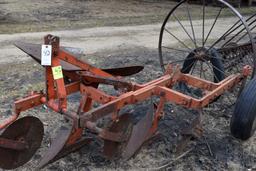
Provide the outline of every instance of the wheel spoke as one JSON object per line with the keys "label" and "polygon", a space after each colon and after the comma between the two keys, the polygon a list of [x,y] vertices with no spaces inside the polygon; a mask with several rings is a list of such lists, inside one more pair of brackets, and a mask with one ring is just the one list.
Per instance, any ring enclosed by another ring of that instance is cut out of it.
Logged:
{"label": "wheel spoke", "polygon": [[[222,58],[221,57],[221,60],[225,62],[229,62],[229,60]],[[211,56],[210,58],[219,59],[218,57]]]}
{"label": "wheel spoke", "polygon": [[161,46],[166,49],[173,50],[185,53],[192,53],[190,52],[194,53],[192,50],[191,52],[183,49],[178,49],[170,47],[165,46]]}
{"label": "wheel spoke", "polygon": [[193,66],[191,72],[191,76],[193,74],[195,67],[197,63],[197,60],[196,60]]}
{"label": "wheel spoke", "polygon": [[[184,58],[186,59],[176,60],[169,63],[168,64],[178,63],[183,62],[186,60],[187,61],[192,60],[197,58],[194,57],[192,57],[188,59]],[[166,63],[165,65],[167,65]]]}
{"label": "wheel spoke", "polygon": [[200,78],[201,78],[203,70],[202,61],[200,61]]}
{"label": "wheel spoke", "polygon": [[192,31],[193,38],[194,38],[195,45],[197,48],[197,45],[195,35],[194,29],[192,21],[191,16],[188,5],[187,1],[185,4],[186,4],[187,12],[187,13],[190,23]]}
{"label": "wheel spoke", "polygon": [[[209,67],[210,66],[215,69],[224,74],[224,77],[226,77],[226,74],[221,70],[217,67],[213,65],[211,65],[213,64],[203,59],[206,63],[206,65],[207,63]],[[218,83],[220,81],[217,77],[218,81],[217,79]],[[214,76],[218,77],[215,75],[215,74],[214,72]]]}
{"label": "wheel spoke", "polygon": [[[204,69],[203,71],[203,75],[205,80],[207,80],[207,79]],[[202,66],[204,64],[203,62]]]}
{"label": "wheel spoke", "polygon": [[191,51],[193,50],[190,48],[183,42],[173,34],[168,30],[166,28],[164,29],[168,34],[169,32],[169,36],[170,35],[173,37],[180,43],[185,47]]}
{"label": "wheel spoke", "polygon": [[217,44],[221,41],[223,40],[229,35],[241,26],[243,25],[241,24],[232,30],[232,29],[235,25],[239,23],[239,21],[235,24],[227,31],[218,39],[217,38],[217,42],[216,40],[208,49],[207,52],[211,49]]}
{"label": "wheel spoke", "polygon": [[211,32],[213,29],[218,19],[218,18],[220,15],[223,8],[224,7],[221,7],[217,15],[216,16],[214,21],[206,37],[204,41],[204,45],[205,45],[207,41],[209,36],[211,33]]}
{"label": "wheel spoke", "polygon": [[[203,60],[209,68],[213,68],[212,67],[204,58]],[[217,77],[213,71],[212,70],[214,78],[217,80],[218,83],[220,81]]]}
{"label": "wheel spoke", "polygon": [[204,48],[204,39],[205,25],[205,0],[203,0],[203,17],[202,30],[202,45]]}
{"label": "wheel spoke", "polygon": [[201,71],[200,75],[200,79],[202,75],[203,77],[203,78],[207,80],[206,74],[204,68],[204,63],[206,62],[202,61],[201,60],[200,73]]}
{"label": "wheel spoke", "polygon": [[[245,27],[242,29],[233,36],[226,42],[221,46],[223,47],[231,41],[241,33],[245,30],[247,29]],[[250,23],[247,25],[249,26],[255,22],[256,20],[256,19],[254,20]]]}
{"label": "wheel spoke", "polygon": [[185,71],[192,66],[194,63],[195,65],[195,62],[191,62],[184,70],[183,68],[181,69]]}
{"label": "wheel spoke", "polygon": [[176,20],[177,22],[178,20],[178,22],[184,31],[188,36],[193,43],[194,43],[196,49],[196,45],[195,40],[194,41],[188,32],[185,28],[184,26],[180,21],[174,13],[173,16]]}
{"label": "wheel spoke", "polygon": [[[236,42],[237,43],[238,42],[247,35],[249,34],[247,32],[239,38]],[[256,25],[254,26],[251,28],[250,29],[251,32],[255,27],[256,29]],[[251,24],[247,25],[250,26],[250,25]]]}
{"label": "wheel spoke", "polygon": [[[218,40],[217,38],[217,42],[216,40],[208,49],[207,52],[211,49],[218,43],[226,37],[236,30],[243,25],[243,23],[239,24],[240,20],[239,20],[235,23],[223,34],[222,35]],[[246,21],[247,22],[253,18],[255,15],[256,17],[256,12],[255,14],[249,17]],[[236,26],[238,24],[240,25]]]}
{"label": "wheel spoke", "polygon": [[[224,74],[225,78],[226,77],[225,73],[217,67],[211,64],[211,63],[209,64],[213,67],[211,68],[214,68],[220,72]],[[209,62],[208,61],[208,63],[209,63]]]}

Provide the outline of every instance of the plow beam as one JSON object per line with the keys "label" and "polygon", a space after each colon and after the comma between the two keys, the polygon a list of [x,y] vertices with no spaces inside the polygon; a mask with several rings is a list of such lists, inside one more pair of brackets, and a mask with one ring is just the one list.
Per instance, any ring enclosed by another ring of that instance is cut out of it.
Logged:
{"label": "plow beam", "polygon": [[[167,102],[172,102],[176,104],[181,105],[188,108],[200,109],[207,105],[217,97],[226,91],[233,87],[242,80],[246,78],[251,69],[248,65],[243,68],[242,74],[235,74],[231,75],[218,83],[213,83],[187,74],[183,74],[178,71],[170,75],[165,75],[154,81],[150,83],[143,85],[137,85],[138,89],[137,90],[128,92],[113,100],[99,107],[84,113],[80,115],[80,125],[83,126],[88,121],[94,122],[101,118],[110,114],[115,115],[120,109],[129,104],[134,104],[145,100],[153,96],[165,97]],[[199,99],[194,98],[192,97],[176,91],[169,88],[176,83],[181,81],[185,81],[187,80],[190,85],[195,87],[202,88],[205,90],[212,90],[206,94],[206,95]]]}
{"label": "plow beam", "polygon": [[32,95],[30,95],[20,100],[16,101],[15,101],[14,105],[14,109],[12,109],[16,112],[9,117],[0,123],[0,130],[4,129],[9,125],[15,121],[19,116],[20,112],[24,111],[31,108],[38,106],[42,104],[46,101],[45,96],[41,93],[32,93]]}

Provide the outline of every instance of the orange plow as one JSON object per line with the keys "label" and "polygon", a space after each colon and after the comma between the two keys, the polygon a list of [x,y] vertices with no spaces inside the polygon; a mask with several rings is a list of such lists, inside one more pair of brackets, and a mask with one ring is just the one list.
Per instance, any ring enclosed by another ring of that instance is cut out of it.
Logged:
{"label": "orange plow", "polygon": [[[52,47],[52,52],[51,65],[45,66],[46,80],[46,92],[35,92],[15,102],[14,109],[15,113],[1,124],[2,133],[0,139],[0,166],[5,169],[12,169],[20,166],[29,160],[40,146],[43,135],[43,126],[40,120],[34,117],[23,117],[17,120],[21,112],[26,110],[43,104],[64,116],[70,122],[69,126],[62,126],[53,142],[38,166],[41,168],[50,163],[90,143],[94,139],[84,137],[83,133],[84,129],[88,129],[95,133],[100,138],[104,140],[103,153],[109,158],[120,156],[124,159],[129,159],[141,146],[146,141],[156,134],[159,120],[164,116],[163,109],[165,102],[169,102],[189,108],[200,109],[206,106],[219,96],[239,83],[247,77],[251,72],[250,66],[244,66],[242,72],[231,75],[218,83],[207,81],[188,74],[183,74],[178,67],[173,68],[170,64],[163,76],[157,79],[144,84],[139,84],[132,82],[128,82],[121,78],[122,73],[126,70],[126,74],[130,75],[140,71],[143,67],[137,66],[105,70],[94,67],[76,58],[68,52],[63,50],[59,45],[59,38],[48,34],[44,39],[44,44]],[[135,113],[125,113],[119,112],[128,105],[133,105],[152,98],[154,96],[160,97],[159,104],[150,104],[145,114],[136,122],[134,122]],[[197,99],[172,89],[174,85],[181,82],[186,82],[188,85],[199,88],[207,92],[202,98]],[[40,63],[40,46],[26,43],[18,43],[15,45],[28,54]],[[80,91],[81,97],[79,108],[76,113],[71,111],[67,108],[67,96]],[[118,96],[110,95],[98,89],[98,84],[104,84],[111,85],[119,92]],[[105,127],[98,127],[97,122],[104,117],[110,117],[110,125]],[[102,104],[98,107],[92,108],[93,103]],[[120,69],[121,74],[117,74]]]}
{"label": "orange plow", "polygon": [[[179,38],[168,31],[167,24],[169,17],[187,0],[182,0],[168,15],[161,29],[159,45],[160,64],[164,72],[162,76],[144,84],[128,81],[122,77],[136,74],[142,70],[144,66],[132,66],[117,68],[103,69],[95,67],[77,58],[75,54],[67,48],[61,46],[59,37],[51,35],[45,35],[43,44],[36,44],[17,42],[15,45],[43,66],[45,71],[45,91],[33,92],[14,103],[13,115],[0,123],[0,167],[4,169],[14,169],[21,166],[30,160],[40,146],[44,135],[43,123],[37,118],[33,116],[20,116],[26,110],[43,105],[64,117],[67,121],[66,125],[61,126],[51,145],[37,166],[41,168],[87,145],[96,138],[103,140],[103,154],[108,158],[120,158],[127,160],[137,152],[143,144],[157,134],[159,122],[166,114],[164,108],[165,104],[170,103],[199,111],[221,98],[223,94],[239,87],[238,95],[247,95],[242,91],[249,79],[253,78],[255,70],[255,41],[252,37],[249,26],[256,22],[250,22],[256,15],[251,16],[246,20],[239,18],[240,23],[233,26],[211,46],[206,46],[208,37],[214,27],[215,21],[208,35],[204,34],[199,38],[204,40],[201,47],[192,39],[195,35],[189,36],[195,44],[194,48],[189,47],[190,50],[178,49],[186,55],[180,66],[171,61],[164,61],[164,55],[171,55],[163,50],[168,48],[163,44],[165,35],[171,35],[175,39]],[[192,137],[200,137],[202,133],[201,114],[192,122],[191,127],[182,131],[184,140],[179,145],[183,148]],[[227,37],[235,30],[239,30],[241,25],[245,28],[235,36],[246,31],[250,41],[245,41],[241,43],[235,43]],[[80,102],[76,112],[68,107],[69,101],[67,97],[75,93],[80,94]],[[239,119],[233,118],[232,123],[243,125],[239,131],[232,126],[231,133],[241,139],[241,130],[244,123],[240,123]],[[209,73],[202,69],[202,63],[209,65],[210,71],[215,75],[207,79],[200,76]],[[136,105],[146,102],[150,102],[146,106],[147,108],[139,111],[134,110]],[[100,85],[109,85],[115,92],[109,93],[100,89]],[[193,75],[194,66],[201,62],[200,73]],[[221,47],[215,45],[225,39],[230,41]],[[224,1],[218,0],[227,6],[229,10],[234,11],[232,7]],[[195,96],[190,93],[195,90],[200,90],[200,95]],[[104,119],[108,122],[104,124],[97,124]],[[231,68],[237,68],[234,73],[229,72]],[[86,135],[89,130],[93,137]],[[178,42],[185,46],[183,41],[178,40]],[[253,129],[248,136],[253,136]],[[178,50],[171,47],[167,50]],[[250,61],[251,65],[242,61]],[[240,101],[238,105],[245,105]],[[240,17],[235,10],[234,14]],[[242,140],[249,137],[243,136]],[[182,26],[183,30],[185,26],[178,22]],[[255,117],[250,120],[256,121]],[[247,60],[248,56],[253,58]],[[255,124],[250,122],[250,126]]]}

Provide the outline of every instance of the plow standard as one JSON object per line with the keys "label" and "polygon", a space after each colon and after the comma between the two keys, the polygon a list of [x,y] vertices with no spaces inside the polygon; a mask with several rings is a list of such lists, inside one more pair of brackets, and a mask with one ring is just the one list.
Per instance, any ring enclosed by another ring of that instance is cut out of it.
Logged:
{"label": "plow standard", "polygon": [[[164,74],[158,78],[143,84],[127,81],[123,77],[140,72],[143,68],[142,66],[132,66],[119,68],[101,69],[93,66],[79,59],[68,49],[60,46],[60,38],[52,35],[45,35],[43,45],[19,42],[15,45],[45,67],[45,91],[33,92],[27,96],[15,102],[12,116],[1,122],[0,127],[2,133],[0,137],[0,167],[4,169],[14,169],[28,162],[41,145],[44,132],[43,123],[37,118],[33,116],[20,117],[22,112],[40,105],[44,105],[63,116],[69,122],[60,128],[56,137],[51,144],[50,148],[45,154],[38,166],[40,168],[59,159],[64,156],[90,143],[94,139],[84,135],[89,131],[104,141],[103,152],[107,158],[120,157],[125,160],[131,158],[145,142],[157,134],[158,123],[165,114],[163,105],[170,103],[199,111],[199,115],[194,119],[189,130],[184,132],[182,144],[193,137],[200,137],[202,133],[201,118],[203,108],[221,99],[224,93],[231,91],[239,97],[235,106],[235,110],[231,120],[231,133],[237,138],[245,140],[252,136],[256,128],[254,107],[256,102],[254,95],[248,96],[249,92],[256,92],[254,87],[255,43],[252,31],[256,26],[255,14],[245,19],[232,7],[224,1],[219,1],[222,5],[218,9],[217,17],[213,20],[213,24],[209,27],[206,35],[204,24],[199,38],[203,42],[199,45],[195,37],[196,29],[192,23],[187,1],[181,1],[169,14],[165,20],[160,33],[159,49],[160,61]],[[223,9],[230,10],[237,20],[226,32],[221,32],[222,36],[213,39],[210,35]],[[189,45],[173,34],[168,26],[168,22],[172,16],[188,36],[193,44]],[[136,114],[124,111],[127,106],[132,106],[150,99],[149,107],[135,123]],[[182,5],[186,5],[191,32],[189,32],[177,17],[178,10]],[[75,93],[80,93],[80,103],[76,111],[68,108],[68,96]],[[164,49],[183,52],[184,59],[170,60],[170,52],[165,52]],[[164,43],[166,34],[176,40],[181,46],[173,48],[172,44]],[[98,85],[107,85],[113,87],[114,93],[108,93],[100,89]],[[98,122],[104,118],[108,118],[108,123],[102,127]],[[203,3],[203,24],[205,21],[205,7]],[[201,92],[196,96],[192,93],[195,89]],[[203,69],[203,64],[208,65],[208,70]],[[211,45],[207,45],[207,39],[211,39]],[[246,99],[250,99],[250,103],[245,103]],[[196,67],[197,62],[202,65]]]}

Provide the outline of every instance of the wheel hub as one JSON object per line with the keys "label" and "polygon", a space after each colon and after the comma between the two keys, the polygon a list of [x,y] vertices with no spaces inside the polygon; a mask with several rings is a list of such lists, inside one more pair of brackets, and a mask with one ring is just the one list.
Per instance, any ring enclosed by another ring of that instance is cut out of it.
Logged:
{"label": "wheel hub", "polygon": [[208,61],[210,58],[208,52],[207,54],[207,49],[204,47],[200,47],[196,48],[193,52],[194,52],[194,56],[197,60],[204,61]]}

